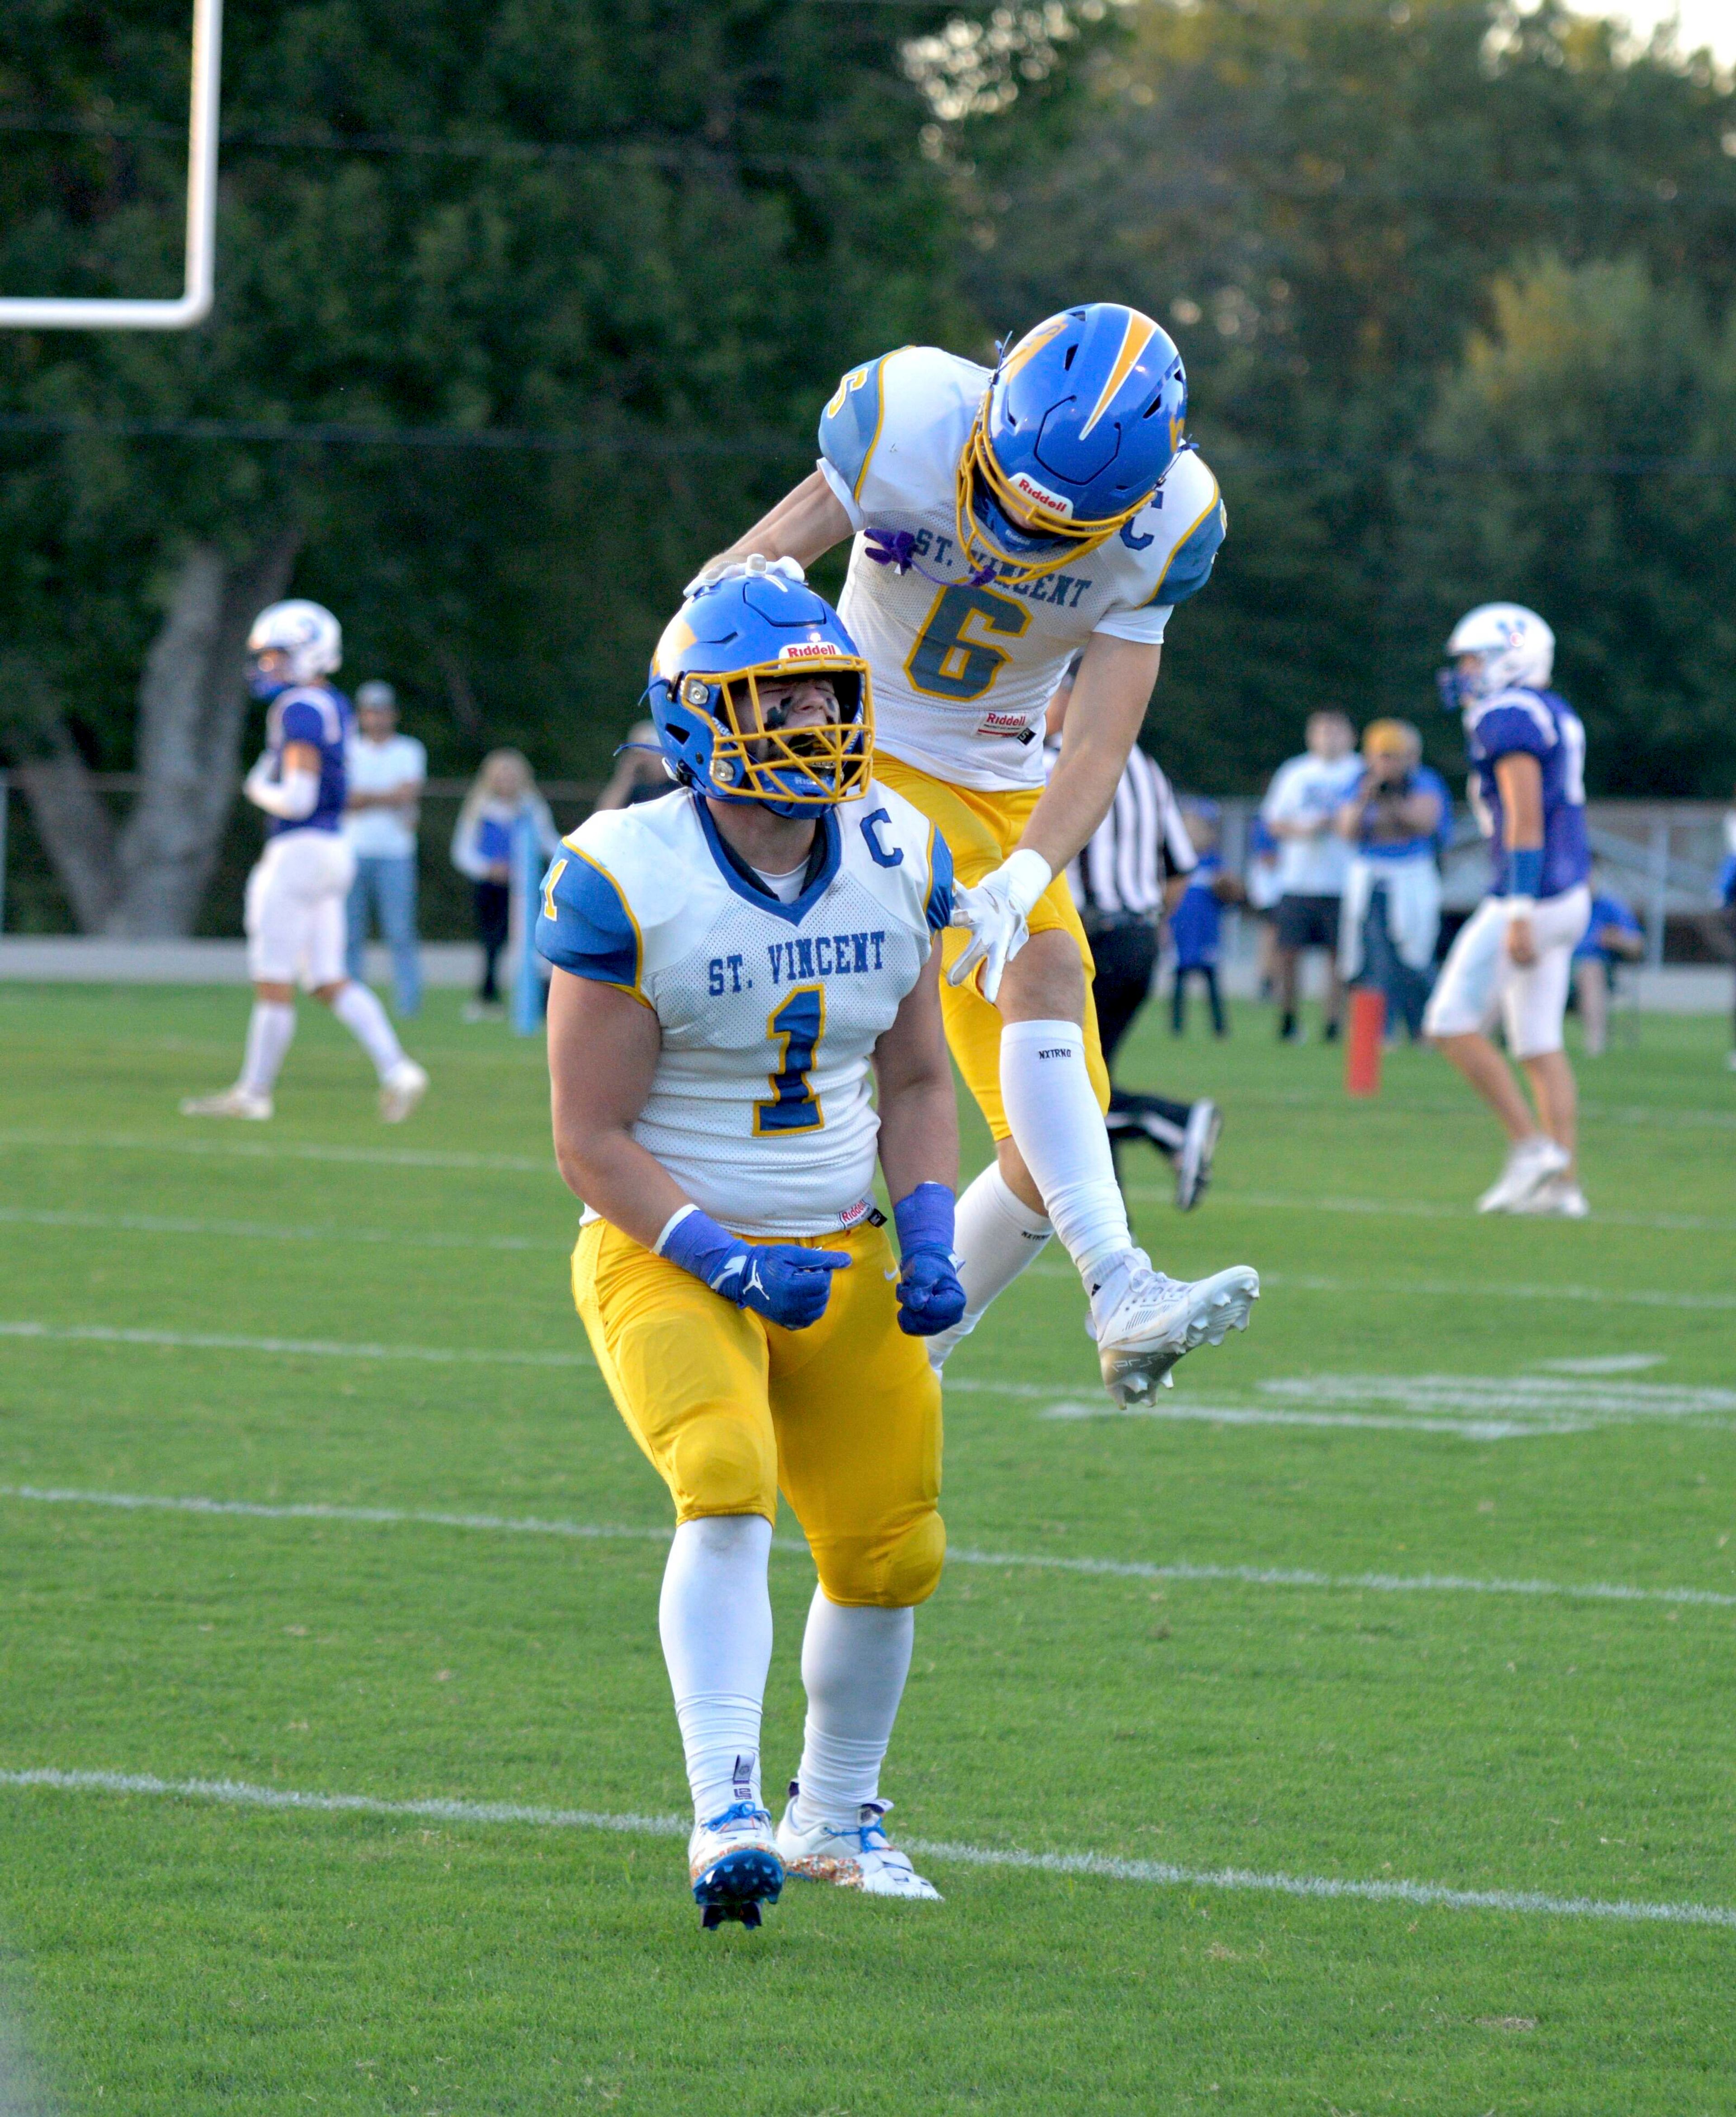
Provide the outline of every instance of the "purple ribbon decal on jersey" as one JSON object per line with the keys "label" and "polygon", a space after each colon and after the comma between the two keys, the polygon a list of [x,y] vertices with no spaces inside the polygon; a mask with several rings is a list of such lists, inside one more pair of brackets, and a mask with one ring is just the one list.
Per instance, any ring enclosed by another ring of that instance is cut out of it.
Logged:
{"label": "purple ribbon decal on jersey", "polygon": [[[928,570],[915,556],[916,533],[907,529],[895,532],[872,528],[866,533],[865,552],[875,564],[890,566],[900,575],[913,570],[937,586],[948,587],[956,584],[947,577]],[[996,569],[991,561],[971,573],[964,584],[971,587],[987,586],[995,579]]]}

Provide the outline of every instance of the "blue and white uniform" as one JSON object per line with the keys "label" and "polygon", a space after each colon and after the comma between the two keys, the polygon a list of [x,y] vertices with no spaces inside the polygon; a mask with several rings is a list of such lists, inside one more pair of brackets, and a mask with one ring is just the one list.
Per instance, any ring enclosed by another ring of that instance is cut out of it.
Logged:
{"label": "blue and white uniform", "polygon": [[279,694],[268,708],[265,749],[272,763],[271,777],[280,778],[283,751],[292,743],[314,747],[320,760],[316,805],[307,817],[292,821],[268,815],[267,838],[300,831],[338,832],[341,828],[347,789],[347,746],[355,733],[349,699],[326,683],[298,684]]}
{"label": "blue and white uniform", "polygon": [[[1069,660],[1097,631],[1136,642],[1160,643],[1171,608],[1204,586],[1227,525],[1216,479],[1195,452],[1179,454],[1149,503],[1117,533],[1069,568],[1025,583],[972,584],[973,568],[957,548],[956,473],[979,404],[992,379],[990,370],[936,348],[904,347],[845,375],[820,420],[818,467],[857,532],[839,612],[873,672],[877,749],[950,785],[989,791],[1040,787],[1043,781],[1042,716]],[[908,537],[906,571],[875,561],[868,549]]]}
{"label": "blue and white uniform", "polygon": [[[1490,892],[1457,936],[1427,1009],[1424,1027],[1430,1035],[1449,1035],[1485,1029],[1500,1010],[1512,1054],[1524,1059],[1560,1049],[1573,951],[1586,931],[1590,913],[1590,854],[1584,794],[1585,731],[1580,720],[1555,693],[1539,688],[1511,687],[1472,702],[1464,716],[1473,808],[1491,845],[1493,874]],[[1514,964],[1506,946],[1513,875],[1496,769],[1502,758],[1517,753],[1535,755],[1540,771],[1544,832],[1540,876],[1530,917],[1538,959],[1525,968]]]}
{"label": "blue and white uniform", "polygon": [[315,748],[320,761],[316,804],[308,816],[293,821],[268,815],[266,846],[247,881],[245,911],[250,976],[256,983],[300,984],[311,991],[343,983],[347,976],[347,898],[355,876],[355,854],[340,828],[346,793],[346,746],[353,732],[349,701],[331,685],[315,682],[294,685],[272,700],[266,719],[265,749],[273,780],[280,777],[284,749],[292,743]]}
{"label": "blue and white uniform", "polygon": [[952,875],[946,846],[930,823],[893,790],[873,783],[862,797],[822,812],[815,851],[793,900],[785,902],[731,854],[702,800],[690,792],[592,816],[565,839],[545,879],[536,945],[559,969],[619,987],[656,1013],[662,1045],[651,1091],[632,1133],[704,1211],[737,1233],[772,1238],[817,1237],[853,1227],[870,1211],[879,1126],[868,1081],[873,1050],[927,965],[934,938],[951,919]]}

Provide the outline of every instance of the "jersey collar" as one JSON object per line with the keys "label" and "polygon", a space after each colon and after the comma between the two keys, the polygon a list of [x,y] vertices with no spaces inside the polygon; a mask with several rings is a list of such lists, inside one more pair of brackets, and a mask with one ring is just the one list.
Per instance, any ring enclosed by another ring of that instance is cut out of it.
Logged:
{"label": "jersey collar", "polygon": [[765,889],[747,865],[722,838],[702,796],[691,791],[690,798],[713,859],[724,879],[736,893],[761,910],[798,925],[823,895],[838,870],[841,855],[841,834],[836,811],[829,807],[819,815],[820,831],[809,860],[802,891],[792,902],[784,903]]}

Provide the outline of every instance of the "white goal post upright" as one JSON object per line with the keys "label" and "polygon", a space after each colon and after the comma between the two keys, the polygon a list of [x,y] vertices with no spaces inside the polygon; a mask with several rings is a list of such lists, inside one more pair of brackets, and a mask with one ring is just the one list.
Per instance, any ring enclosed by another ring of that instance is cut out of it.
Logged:
{"label": "white goal post upright", "polygon": [[210,312],[214,292],[214,248],[223,0],[194,0],[184,289],[179,298],[169,300],[0,297],[0,328],[91,330],[182,330],[200,323]]}

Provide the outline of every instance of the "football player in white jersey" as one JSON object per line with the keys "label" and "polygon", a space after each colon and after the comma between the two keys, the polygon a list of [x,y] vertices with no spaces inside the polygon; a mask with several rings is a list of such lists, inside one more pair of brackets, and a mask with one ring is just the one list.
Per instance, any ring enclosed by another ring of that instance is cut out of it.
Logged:
{"label": "football player in white jersey", "polygon": [[[886,1838],[878,1778],[911,1659],[914,1607],[934,1590],[942,1563],[940,1387],[921,1340],[957,1321],[965,1302],[952,1254],[957,1117],[940,1017],[937,936],[951,917],[951,868],[943,838],[905,800],[874,780],[869,675],[840,620],[793,566],[747,571],[693,597],[659,640],[648,693],[662,754],[683,791],[592,817],[564,842],[546,878],[536,945],[554,966],[549,1013],[555,1139],[562,1173],[588,1207],[573,1263],[575,1298],[601,1368],[629,1431],[667,1483],[679,1521],[661,1593],[661,1625],[695,1808],[689,1876],[707,1927],[729,1917],[754,1926],[788,1874],[905,1898],[937,1894]],[[808,1713],[800,1769],[776,1830],[761,1800],[761,1710],[772,1639],[766,1571],[780,1487],[806,1533],[819,1576],[801,1652]],[[871,1194],[877,1157],[895,1206],[896,1262]]]}
{"label": "football player in white jersey", "polygon": [[[937,1364],[1056,1232],[1085,1282],[1104,1381],[1119,1403],[1145,1399],[1186,1352],[1246,1324],[1258,1275],[1238,1266],[1190,1285],[1156,1273],[1132,1242],[1103,1118],[1110,1094],[1089,994],[1091,953],[1063,875],[1107,814],[1151,694],[1170,609],[1204,585],[1226,525],[1216,478],[1182,440],[1186,383],[1177,348],[1149,316],[1101,302],[1050,316],[1004,353],[994,371],[932,347],[907,346],[850,371],[823,412],[817,469],[700,575],[720,579],[753,553],[808,562],[847,537],[854,539],[840,610],[873,669],[879,722],[878,777],[938,824],[951,848],[959,880],[943,1003],[951,1049],[997,1141],[997,1159],[960,1199],[957,1232],[969,1306],[959,1327],[933,1343]],[[1061,756],[1045,788],[1042,741],[1044,708],[1073,655],[1083,649]]]}
{"label": "football player in white jersey", "polygon": [[381,1117],[395,1123],[411,1114],[429,1086],[426,1071],[404,1054],[383,1008],[370,988],[348,975],[346,904],[356,869],[353,851],[340,832],[346,791],[346,742],[352,730],[350,703],[328,680],[341,664],[342,638],[338,620],[322,605],[297,598],[270,606],[255,620],[248,640],[248,685],[255,698],[269,703],[265,749],[244,784],[243,793],[267,818],[267,846],[247,879],[245,915],[249,969],[256,992],[240,1077],[228,1091],[181,1102],[182,1115],[264,1121],[273,1116],[272,1091],[294,1033],[297,981],[326,1005],[361,1045],[377,1071]]}

